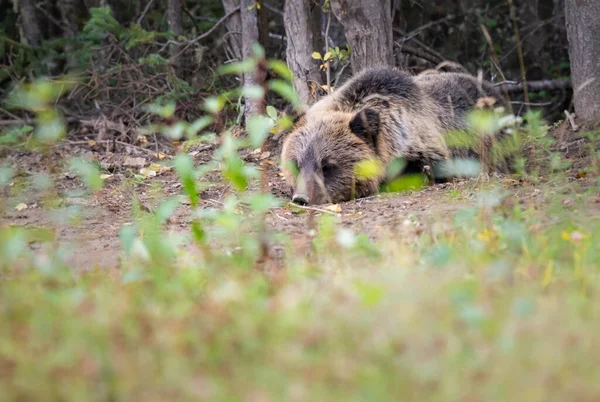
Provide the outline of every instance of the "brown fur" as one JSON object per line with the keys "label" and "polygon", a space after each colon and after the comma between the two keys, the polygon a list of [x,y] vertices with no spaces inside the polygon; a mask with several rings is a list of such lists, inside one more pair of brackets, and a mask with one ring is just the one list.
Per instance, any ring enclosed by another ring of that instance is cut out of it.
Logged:
{"label": "brown fur", "polygon": [[467,128],[463,116],[474,107],[479,98],[492,96],[500,99],[494,87],[488,83],[480,83],[472,76],[461,73],[445,73],[421,75],[414,77],[393,69],[378,68],[367,70],[355,76],[332,94],[316,103],[298,119],[291,133],[285,140],[282,151],[282,160],[284,175],[299,200],[314,204],[345,201],[353,197],[359,198],[375,193],[384,180],[383,175],[362,180],[355,177],[354,168],[358,162],[371,159],[386,165],[395,158],[400,157],[420,168],[431,167],[461,152],[447,148],[444,135],[449,130],[459,130]]}

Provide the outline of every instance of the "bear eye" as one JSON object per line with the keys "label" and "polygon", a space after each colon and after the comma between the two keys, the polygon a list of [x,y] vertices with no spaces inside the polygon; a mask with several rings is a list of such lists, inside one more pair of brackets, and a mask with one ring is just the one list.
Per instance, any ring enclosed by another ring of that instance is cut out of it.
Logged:
{"label": "bear eye", "polygon": [[324,178],[329,178],[335,175],[339,168],[336,164],[329,162],[324,162],[322,166],[322,170]]}

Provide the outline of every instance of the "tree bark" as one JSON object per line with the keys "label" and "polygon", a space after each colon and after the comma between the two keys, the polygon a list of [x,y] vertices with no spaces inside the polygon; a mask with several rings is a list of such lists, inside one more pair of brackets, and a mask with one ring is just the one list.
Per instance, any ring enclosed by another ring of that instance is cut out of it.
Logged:
{"label": "tree bark", "polygon": [[600,34],[600,2],[596,0],[566,0],[565,5],[565,17],[569,47],[569,52],[572,74],[574,105],[577,116],[585,122],[600,121]]}
{"label": "tree bark", "polygon": [[[240,10],[242,26],[242,56],[244,60],[252,59],[254,55],[251,47],[256,43],[260,44],[257,8],[255,0],[240,0]],[[266,106],[263,99],[254,99],[250,97],[245,97],[245,116],[247,117],[265,113]],[[244,86],[263,86],[266,79],[266,72],[260,71],[245,72],[243,78]]]}
{"label": "tree bark", "polygon": [[311,12],[311,5],[308,1],[302,0],[286,0],[284,12],[284,22],[287,41],[286,57],[288,66],[292,72],[294,77],[293,81],[294,87],[299,96],[303,106],[308,106],[314,103],[317,99],[316,85],[320,85],[321,81],[321,76],[318,62],[312,58],[312,53],[316,51],[321,52],[321,47],[315,47],[315,36],[320,36],[320,23],[318,27],[319,31],[315,32],[313,16]]}
{"label": "tree bark", "polygon": [[[227,42],[230,48],[231,54],[234,59],[238,61],[242,59],[242,30],[241,11],[231,15],[227,21],[226,26],[228,31]],[[222,0],[226,15],[228,14],[240,6],[240,0]]]}
{"label": "tree bark", "polygon": [[366,68],[384,65],[389,66],[393,65],[393,44],[390,0],[332,0],[331,4],[333,12],[344,28],[345,34],[351,49],[351,57],[352,71],[356,73]]}
{"label": "tree bark", "polygon": [[34,4],[34,0],[13,0],[17,6],[22,21],[24,37],[28,45],[36,47],[40,45],[42,40],[42,34],[39,21],[36,15],[36,9]]}
{"label": "tree bark", "polygon": [[[179,37],[184,35],[182,19],[182,0],[168,0],[167,15],[169,29],[175,36],[175,40],[179,40]],[[178,77],[183,77],[181,47],[176,45],[171,45],[170,50],[170,61],[173,66]]]}

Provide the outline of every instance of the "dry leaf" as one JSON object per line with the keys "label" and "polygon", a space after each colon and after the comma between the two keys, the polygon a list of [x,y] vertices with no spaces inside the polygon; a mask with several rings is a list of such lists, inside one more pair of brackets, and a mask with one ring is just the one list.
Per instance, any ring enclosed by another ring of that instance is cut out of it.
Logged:
{"label": "dry leaf", "polygon": [[103,180],[109,179],[109,178],[113,177],[113,174],[104,174],[100,175],[100,178]]}
{"label": "dry leaf", "polygon": [[95,146],[96,145],[96,141],[92,140],[89,140],[88,142],[88,146],[91,147]]}
{"label": "dry leaf", "polygon": [[20,211],[24,210],[28,208],[27,204],[23,203],[19,203],[15,208],[15,210]]}
{"label": "dry leaf", "polygon": [[340,205],[338,204],[332,204],[327,206],[326,205],[325,209],[336,213],[341,213],[342,211],[342,209]]}
{"label": "dry leaf", "polygon": [[142,157],[126,157],[123,163],[124,166],[133,167],[142,167],[146,165],[146,159]]}
{"label": "dry leaf", "polygon": [[152,154],[160,160],[164,159],[168,156],[166,154],[158,152],[160,153],[156,154]]}
{"label": "dry leaf", "polygon": [[140,174],[141,174],[147,177],[154,177],[157,175],[157,171],[151,168],[143,168],[141,169],[140,170]]}

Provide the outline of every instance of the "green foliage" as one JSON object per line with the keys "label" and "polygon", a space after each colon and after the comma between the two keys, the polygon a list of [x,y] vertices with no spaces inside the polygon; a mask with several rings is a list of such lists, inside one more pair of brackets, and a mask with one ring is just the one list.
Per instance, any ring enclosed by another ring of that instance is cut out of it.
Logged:
{"label": "green foliage", "polygon": [[[0,387],[5,398],[19,400],[83,400],[93,398],[113,400],[399,400],[519,400],[568,399],[573,397],[572,378],[577,378],[577,397],[593,400],[600,390],[597,380],[598,284],[600,221],[584,208],[564,209],[564,198],[577,191],[576,183],[564,182],[564,191],[553,192],[558,184],[541,188],[543,196],[530,208],[526,203],[511,205],[512,197],[498,181],[473,194],[475,206],[455,213],[439,210],[428,230],[412,226],[412,215],[394,210],[403,233],[373,239],[346,227],[355,204],[343,205],[343,213],[317,215],[317,227],[299,231],[302,236],[312,236],[310,256],[299,250],[297,237],[265,230],[264,217],[286,201],[259,190],[260,166],[242,159],[240,150],[259,148],[276,127],[286,124],[271,104],[264,115],[248,118],[246,138],[225,131],[216,138],[206,131],[234,95],[267,96],[253,87],[208,98],[204,105],[205,114],[190,122],[175,119],[175,102],[161,101],[150,104],[144,111],[167,122],[143,127],[142,133],[158,133],[170,139],[185,138],[190,146],[213,141],[218,148],[209,162],[196,162],[186,148],[172,162],[182,193],[160,199],[151,213],[134,197],[131,221],[119,228],[122,261],[118,270],[71,270],[67,263],[68,250],[50,230],[6,225],[0,229],[0,372]],[[9,129],[13,139],[32,134],[53,145],[64,131],[64,122],[53,106],[65,90],[42,81],[16,90],[12,105],[37,112],[35,125]],[[456,147],[477,147],[481,140],[503,130],[540,150],[541,157],[547,157],[549,138],[538,114],[526,115],[524,126],[496,114],[477,112],[471,119],[473,131],[450,139]],[[423,187],[423,175],[401,177],[407,162],[400,159],[386,167],[371,161],[358,165],[355,173],[362,179],[382,175],[389,179],[389,192]],[[97,163],[75,158],[65,163],[91,191],[103,186]],[[201,198],[208,173],[219,173],[233,190],[218,207]],[[267,89],[295,105],[297,100],[290,83],[291,76],[281,63],[266,62],[279,77],[268,82]],[[14,167],[0,166],[0,188],[13,202],[18,184]],[[189,228],[170,230],[165,225],[184,203]],[[281,245],[283,257],[265,256],[264,249],[276,242]],[[589,205],[598,194],[595,186],[580,199]],[[41,178],[32,181],[39,191],[52,185]],[[235,65],[221,72],[237,74],[248,66]],[[499,142],[500,155],[515,144]]]}

